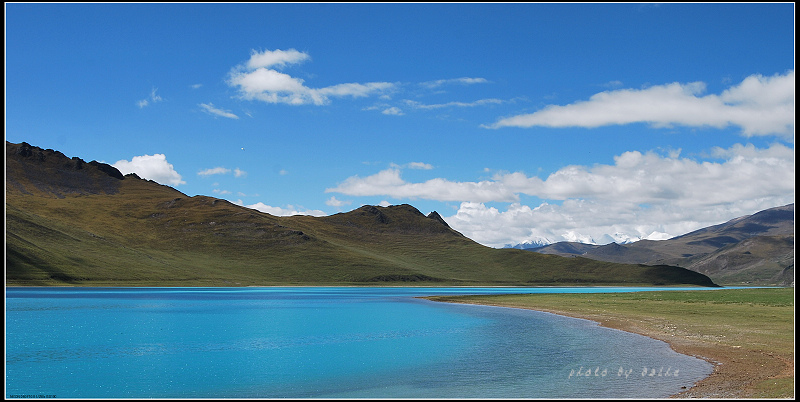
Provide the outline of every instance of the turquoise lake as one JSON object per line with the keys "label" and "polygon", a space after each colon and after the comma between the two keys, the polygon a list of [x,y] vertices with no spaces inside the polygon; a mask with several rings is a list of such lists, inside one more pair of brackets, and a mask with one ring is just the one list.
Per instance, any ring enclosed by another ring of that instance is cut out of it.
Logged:
{"label": "turquoise lake", "polygon": [[660,398],[675,394],[711,373],[712,365],[702,360],[673,352],[666,343],[626,332],[600,327],[593,322],[528,310],[431,302],[415,296],[462,294],[621,292],[648,290],[680,290],[685,288],[495,288],[321,287],[203,288],[30,288],[6,287],[6,398],[554,398]]}

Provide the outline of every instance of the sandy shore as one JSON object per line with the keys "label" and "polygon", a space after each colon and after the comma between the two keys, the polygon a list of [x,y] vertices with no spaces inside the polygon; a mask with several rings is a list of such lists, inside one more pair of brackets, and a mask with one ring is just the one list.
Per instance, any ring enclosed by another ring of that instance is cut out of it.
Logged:
{"label": "sandy shore", "polygon": [[[696,334],[677,334],[664,324],[660,328],[648,323],[600,314],[586,314],[550,309],[503,305],[496,305],[502,307],[523,308],[594,321],[605,327],[612,328],[642,335],[666,342],[677,352],[706,360],[714,365],[713,373],[696,383],[693,387],[672,396],[672,398],[711,398],[715,399],[748,398],[753,396],[755,383],[769,379],[780,379],[794,376],[794,362],[764,351],[751,350],[723,345],[707,336]],[[479,303],[489,305],[494,305],[489,303]]]}

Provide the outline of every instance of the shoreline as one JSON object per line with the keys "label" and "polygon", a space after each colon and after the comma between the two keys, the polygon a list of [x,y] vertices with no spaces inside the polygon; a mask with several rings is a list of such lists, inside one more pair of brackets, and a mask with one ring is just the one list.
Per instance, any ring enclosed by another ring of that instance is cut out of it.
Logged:
{"label": "shoreline", "polygon": [[[672,350],[678,353],[701,359],[713,365],[713,372],[685,390],[672,395],[668,398],[696,398],[721,399],[748,398],[753,390],[751,386],[759,380],[776,379],[794,375],[794,361],[786,361],[767,352],[747,350],[740,347],[733,347],[702,339],[700,335],[695,337],[677,335],[668,331],[654,328],[643,323],[628,320],[623,317],[605,316],[594,314],[585,314],[549,308],[541,308],[469,301],[438,300],[435,296],[422,298],[439,302],[481,305],[532,310],[596,322],[601,326],[649,337],[667,343]],[[754,377],[751,372],[754,361],[762,367],[760,376]]]}

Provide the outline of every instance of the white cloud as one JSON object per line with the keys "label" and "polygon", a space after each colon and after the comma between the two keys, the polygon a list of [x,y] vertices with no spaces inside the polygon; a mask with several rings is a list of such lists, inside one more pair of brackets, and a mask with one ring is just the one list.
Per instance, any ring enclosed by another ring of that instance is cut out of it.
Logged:
{"label": "white cloud", "polygon": [[[627,236],[639,238],[662,238],[666,235],[674,236],[764,209],[794,202],[794,150],[778,143],[762,150],[753,146],[737,144],[727,149],[717,148],[711,150],[711,156],[720,161],[700,161],[681,157],[678,150],[662,155],[652,152],[627,152],[617,156],[613,165],[567,166],[542,179],[519,172],[495,174],[492,179],[478,182],[455,182],[439,178],[420,183],[410,183],[402,179],[398,167],[393,167],[363,178],[354,176],[325,192],[336,192],[354,196],[387,196],[399,198],[462,202],[458,214],[445,219],[451,226],[480,243],[494,246],[520,243],[541,238],[557,241],[577,239],[605,243]],[[520,204],[521,194],[551,201],[534,208]],[[489,202],[510,202],[505,212],[484,205]]]}
{"label": "white cloud", "polygon": [[483,99],[471,102],[457,102],[457,101],[440,104],[424,104],[411,100],[404,100],[405,103],[410,106],[417,109],[429,110],[450,107],[474,107],[481,106],[489,104],[501,104],[506,102],[499,99],[489,98],[491,99]]}
{"label": "white cloud", "polygon": [[239,119],[239,117],[229,111],[221,109],[214,107],[212,103],[204,104],[206,103],[202,103],[198,105],[202,108],[202,110],[209,114],[233,119]]}
{"label": "white cloud", "polygon": [[535,113],[519,115],[501,119],[486,128],[543,126],[548,127],[594,127],[635,123],[648,123],[656,127],[676,125],[723,128],[732,125],[739,126],[745,136],[774,135],[794,137],[794,95],[795,80],[794,69],[784,74],[777,74],[771,77],[753,75],[718,95],[711,94],[702,96],[706,85],[700,82],[684,84],[677,83],[655,86],[639,90],[629,89],[602,92],[594,95],[587,101],[582,101],[563,106],[551,105]]}
{"label": "white cloud", "polygon": [[300,63],[311,58],[308,54],[298,51],[295,49],[290,49],[285,51],[279,50],[258,52],[254,50],[251,51],[251,57],[247,63],[247,68],[252,69],[275,67],[283,67],[288,64],[293,64]]}
{"label": "white cloud", "polygon": [[411,162],[404,165],[400,165],[393,163],[390,164],[390,167],[399,169],[404,168],[414,169],[419,170],[430,170],[434,169],[433,165],[422,162]]}
{"label": "white cloud", "polygon": [[664,156],[651,152],[643,154],[637,151],[627,152],[615,157],[615,165],[597,165],[591,168],[579,166],[567,166],[552,174],[545,180],[518,173],[497,175],[493,178],[513,192],[536,196],[543,199],[560,200],[576,198],[612,201],[639,204],[668,202],[673,205],[689,208],[717,205],[737,200],[791,194],[794,189],[794,150],[778,143],[767,149],[757,149],[751,145],[737,145],[728,149],[714,148],[714,157],[726,159],[722,162],[696,161],[691,159],[676,157],[675,153]]}
{"label": "white cloud", "polygon": [[163,101],[163,98],[159,95],[157,95],[157,88],[153,88],[151,91],[150,96],[147,98],[137,101],[137,105],[139,108],[143,108],[149,105],[151,101],[152,102],[155,103]]}
{"label": "white cloud", "polygon": [[230,173],[230,169],[229,169],[222,167],[214,167],[216,168],[211,168],[198,172],[197,174],[201,176],[207,176],[212,175],[225,174]]}
{"label": "white cloud", "polygon": [[602,200],[622,200],[635,204],[669,201],[687,207],[716,204],[736,199],[747,199],[791,193],[794,188],[794,150],[783,145],[776,144],[766,149],[758,149],[751,145],[736,145],[728,149],[714,148],[713,157],[727,159],[723,162],[697,161],[680,157],[674,150],[664,156],[651,152],[643,154],[637,151],[626,152],[615,157],[615,165],[596,165],[590,168],[575,165],[567,166],[549,175],[545,180],[519,172],[496,174],[492,179],[478,182],[455,182],[440,178],[432,179],[422,183],[409,183],[402,179],[398,165],[366,177],[352,176],[338,186],[325,190],[355,196],[387,195],[398,198],[421,198],[441,201],[514,202],[519,199],[518,193],[551,200],[578,198]]}
{"label": "white cloud", "polygon": [[378,93],[393,88],[394,84],[386,82],[373,82],[365,84],[355,83],[338,84],[333,86],[311,90],[317,95],[325,99],[329,96],[335,96],[340,97],[344,96],[361,97],[365,97],[374,93]]}
{"label": "white cloud", "polygon": [[174,185],[187,184],[182,180],[181,175],[176,172],[172,164],[168,163],[164,154],[156,154],[152,155],[134,156],[131,161],[123,160],[118,161],[112,165],[116,168],[123,174],[135,173],[141,178],[155,181],[161,184]]}
{"label": "white cloud", "polygon": [[327,205],[339,208],[340,207],[351,204],[351,201],[345,201],[339,200],[334,196],[333,196],[329,199],[325,201],[326,205]]}
{"label": "white cloud", "polygon": [[433,166],[429,164],[421,162],[410,162],[407,166],[408,168],[415,169],[429,170],[433,169]]}
{"label": "white cloud", "polygon": [[432,81],[424,82],[419,84],[428,88],[437,88],[444,85],[453,84],[468,85],[473,84],[484,83],[488,83],[489,81],[483,78],[479,78],[461,77],[463,78],[449,79],[444,79]]}
{"label": "white cloud", "polygon": [[247,175],[247,172],[243,171],[238,168],[236,168],[233,170],[223,167],[214,167],[216,168],[211,168],[203,170],[197,173],[197,174],[201,176],[220,175],[228,174],[233,172],[235,177],[243,177]]}
{"label": "white cloud", "polygon": [[396,107],[390,107],[388,108],[383,110],[381,113],[388,115],[395,115],[399,116],[404,115],[403,111],[400,108]]}
{"label": "white cloud", "polygon": [[443,201],[461,201],[468,200],[477,202],[500,201],[518,201],[518,196],[509,190],[504,188],[502,184],[490,181],[474,182],[454,182],[439,178],[429,180],[423,183],[409,183],[400,178],[400,170],[396,168],[390,168],[373,175],[362,178],[355,176],[350,177],[336,187],[324,190],[328,192],[336,192],[354,196],[367,196],[384,195],[396,198],[407,198],[414,199],[419,198]]}
{"label": "white cloud", "polygon": [[157,90],[157,88],[153,88],[151,91],[151,93],[150,97],[153,102],[159,102],[163,100],[161,96],[156,94]]}
{"label": "white cloud", "polygon": [[[244,206],[253,209],[276,216],[310,215],[311,216],[323,216],[328,215],[324,212],[319,210],[299,210],[295,207],[289,204],[286,208],[269,206],[259,201],[258,203]],[[242,205],[240,201],[238,205]]]}
{"label": "white cloud", "polygon": [[363,97],[382,93],[393,88],[394,84],[386,82],[352,83],[346,83],[320,88],[311,88],[306,86],[303,79],[293,77],[287,74],[277,71],[270,67],[283,67],[288,64],[293,64],[307,60],[311,57],[304,53],[291,49],[287,51],[280,50],[257,52],[253,51],[250,59],[247,63],[234,67],[229,74],[228,82],[230,86],[238,88],[241,99],[262,101],[268,103],[283,103],[295,105],[311,104],[322,105],[329,103],[331,97]]}
{"label": "white cloud", "polygon": [[451,227],[479,243],[492,247],[500,247],[528,242],[546,242],[573,241],[594,244],[604,244],[642,239],[661,240],[688,233],[698,229],[722,223],[737,217],[751,214],[768,208],[794,203],[794,196],[790,195],[735,201],[687,209],[670,203],[647,205],[627,205],[620,203],[570,199],[560,205],[545,203],[532,207],[518,203],[510,204],[504,211],[479,203],[461,202],[456,214],[443,218]]}

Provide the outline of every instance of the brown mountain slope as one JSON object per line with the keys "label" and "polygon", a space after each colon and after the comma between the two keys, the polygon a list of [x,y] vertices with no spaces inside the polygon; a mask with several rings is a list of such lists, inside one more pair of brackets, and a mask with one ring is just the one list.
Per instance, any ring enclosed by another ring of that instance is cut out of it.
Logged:
{"label": "brown mountain slope", "polygon": [[663,264],[681,266],[707,275],[718,283],[729,284],[776,285],[792,285],[794,280],[794,203],[734,219],[725,223],[708,227],[666,240],[656,241],[644,240],[628,244],[586,245],[578,246],[569,242],[567,248],[558,243],[533,250],[540,253],[567,256],[580,256],[602,261],[652,265]]}
{"label": "brown mountain slope", "polygon": [[706,276],[679,267],[627,265],[575,258],[540,255],[519,250],[497,250],[480,245],[448,227],[434,212],[427,217],[408,204],[388,207],[364,206],[353,211],[320,218],[305,216],[277,217],[211,197],[188,196],[172,188],[131,175],[123,176],[109,165],[67,157],[56,151],[6,143],[6,285],[69,285],[179,286],[396,284],[469,285],[692,284],[714,286]]}
{"label": "brown mountain slope", "polygon": [[729,283],[794,285],[794,236],[778,236],[755,236],[721,248],[711,253],[694,258],[690,258],[685,262],[686,266],[693,270],[715,278],[722,283]]}

